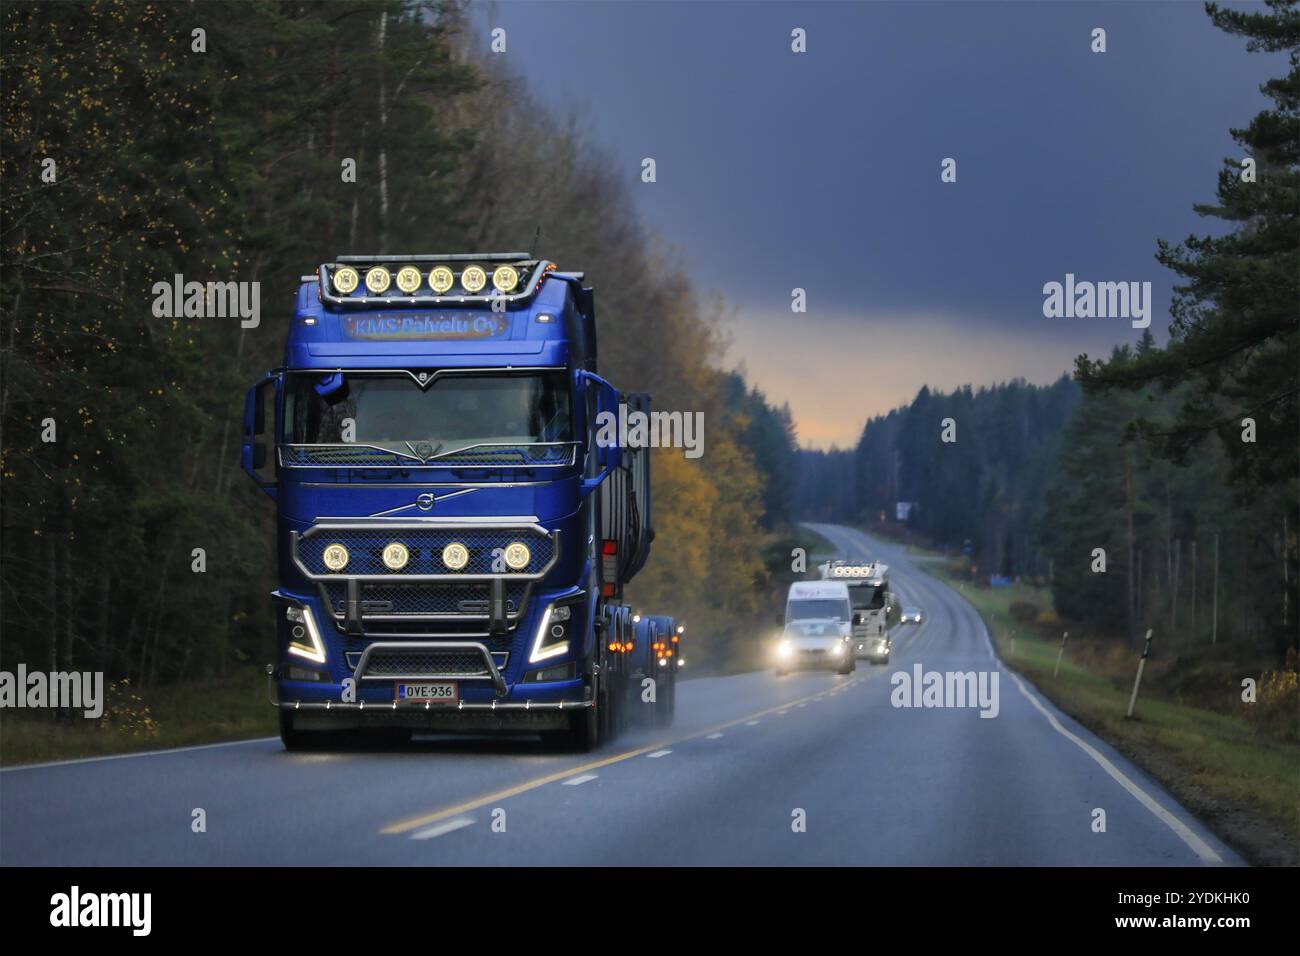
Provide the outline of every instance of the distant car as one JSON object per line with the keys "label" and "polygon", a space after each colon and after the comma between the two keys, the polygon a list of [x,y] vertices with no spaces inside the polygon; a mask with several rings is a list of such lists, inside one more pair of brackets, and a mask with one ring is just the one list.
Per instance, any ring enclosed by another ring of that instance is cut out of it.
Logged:
{"label": "distant car", "polygon": [[923,613],[921,609],[912,607],[903,609],[901,613],[900,624],[914,623],[919,624],[923,622]]}
{"label": "distant car", "polygon": [[856,658],[851,649],[848,623],[835,618],[807,618],[791,621],[786,624],[776,650],[775,671],[778,676],[797,669],[832,669],[843,676],[852,673],[856,666]]}

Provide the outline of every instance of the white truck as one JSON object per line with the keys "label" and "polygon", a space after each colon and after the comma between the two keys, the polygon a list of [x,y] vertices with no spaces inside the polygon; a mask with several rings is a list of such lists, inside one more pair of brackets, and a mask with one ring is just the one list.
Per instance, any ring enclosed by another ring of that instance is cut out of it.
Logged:
{"label": "white truck", "polygon": [[841,560],[833,560],[821,565],[819,569],[823,580],[845,583],[849,592],[852,609],[852,636],[855,655],[875,663],[888,664],[890,657],[891,644],[888,628],[888,616],[893,606],[894,598],[889,585],[888,566],[879,562],[856,564]]}

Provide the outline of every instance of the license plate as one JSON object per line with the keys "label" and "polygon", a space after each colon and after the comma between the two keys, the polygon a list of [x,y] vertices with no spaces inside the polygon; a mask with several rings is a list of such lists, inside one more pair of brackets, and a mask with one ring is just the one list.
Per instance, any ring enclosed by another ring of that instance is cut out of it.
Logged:
{"label": "license plate", "polygon": [[456,682],[400,682],[396,684],[395,699],[399,703],[421,703],[428,702],[447,703],[456,702],[458,698],[458,687]]}

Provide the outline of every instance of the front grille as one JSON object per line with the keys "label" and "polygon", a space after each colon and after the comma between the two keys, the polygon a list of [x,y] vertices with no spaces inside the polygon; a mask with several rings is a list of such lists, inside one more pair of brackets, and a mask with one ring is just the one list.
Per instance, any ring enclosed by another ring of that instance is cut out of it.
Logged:
{"label": "front grille", "polygon": [[[295,543],[295,556],[307,573],[321,577],[369,575],[388,576],[460,574],[477,575],[538,575],[550,564],[555,553],[555,542],[552,536],[531,528],[456,529],[395,527],[391,528],[333,529],[326,525],[315,527]],[[504,548],[516,541],[525,543],[531,552],[527,567],[516,571],[507,570],[502,560]],[[382,550],[392,542],[400,542],[408,548],[409,560],[400,571],[390,571],[382,561]],[[453,573],[442,561],[442,549],[453,542],[463,544],[470,554],[465,567]],[[348,564],[338,572],[331,572],[323,561],[325,548],[334,543],[342,544],[348,551]]]}
{"label": "front grille", "polygon": [[[489,613],[489,585],[485,582],[463,582],[406,584],[370,583],[361,584],[361,610],[363,617],[384,616],[434,617],[443,616],[476,616],[486,618]],[[527,582],[506,580],[506,611],[509,618],[517,617],[524,607],[528,589]],[[322,583],[326,602],[336,618],[342,619],[346,610],[346,585],[340,581]]]}
{"label": "front grille", "polygon": [[576,461],[576,442],[510,445],[486,445],[458,450],[425,460],[417,456],[365,445],[283,445],[279,448],[282,463],[287,466],[402,466],[467,467],[491,465],[524,467],[537,466],[570,466]]}
{"label": "front grille", "polygon": [[481,652],[471,649],[456,648],[444,649],[381,649],[372,651],[366,662],[366,668],[362,676],[373,678],[439,678],[443,677],[470,678],[485,678],[491,676],[486,660]]}

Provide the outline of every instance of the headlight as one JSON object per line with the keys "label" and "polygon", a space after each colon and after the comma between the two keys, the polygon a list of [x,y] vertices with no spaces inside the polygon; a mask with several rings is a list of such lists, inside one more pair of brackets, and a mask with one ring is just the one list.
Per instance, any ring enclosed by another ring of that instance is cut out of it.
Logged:
{"label": "headlight", "polygon": [[791,656],[793,652],[793,648],[789,641],[782,641],[778,646],[778,655],[784,658]]}
{"label": "headlight", "polygon": [[518,284],[518,271],[512,267],[505,264],[495,269],[492,276],[493,286],[499,292],[506,294],[514,291]]}
{"label": "headlight", "polygon": [[289,611],[298,611],[301,622],[291,628],[291,638],[288,644],[288,653],[322,665],[326,659],[325,649],[311,612],[310,608],[290,606],[285,613],[289,620],[295,619]]}
{"label": "headlight", "polygon": [[831,649],[830,653],[835,656],[843,655],[844,650],[844,644],[841,642],[837,642]]}
{"label": "headlight", "polygon": [[569,645],[566,622],[571,614],[571,605],[565,605],[558,608],[552,605],[547,607],[539,624],[529,657],[529,663],[535,663],[565,654],[569,651]]}
{"label": "headlight", "polygon": [[454,275],[451,269],[445,266],[436,266],[429,272],[429,284],[433,291],[439,294],[444,294],[451,288],[454,283]]}
{"label": "headlight", "polygon": [[322,555],[325,566],[332,571],[340,571],[347,566],[349,559],[349,553],[346,547],[340,543],[331,543],[325,547]]}
{"label": "headlight", "polygon": [[418,269],[412,266],[405,266],[397,271],[395,282],[401,291],[409,294],[414,292],[420,287],[422,279],[421,274]]}
{"label": "headlight", "polygon": [[368,290],[375,295],[384,293],[390,286],[392,279],[391,273],[385,267],[377,266],[368,270],[365,277],[365,283]]}
{"label": "headlight", "polygon": [[392,542],[385,547],[382,553],[382,559],[385,566],[390,570],[397,571],[405,567],[409,560],[409,550],[399,542]]}
{"label": "headlight", "polygon": [[478,293],[485,287],[487,280],[486,272],[481,266],[473,265],[466,268],[461,275],[461,286],[471,293]]}
{"label": "headlight", "polygon": [[531,554],[529,549],[524,543],[516,541],[506,546],[503,556],[506,566],[512,570],[519,571],[527,567],[531,559]]}
{"label": "headlight", "polygon": [[452,571],[459,571],[467,565],[469,560],[469,553],[467,548],[459,542],[451,542],[443,548],[441,557],[445,566]]}
{"label": "headlight", "polygon": [[346,296],[356,290],[359,283],[359,276],[355,269],[345,266],[334,271],[332,279],[335,291]]}

